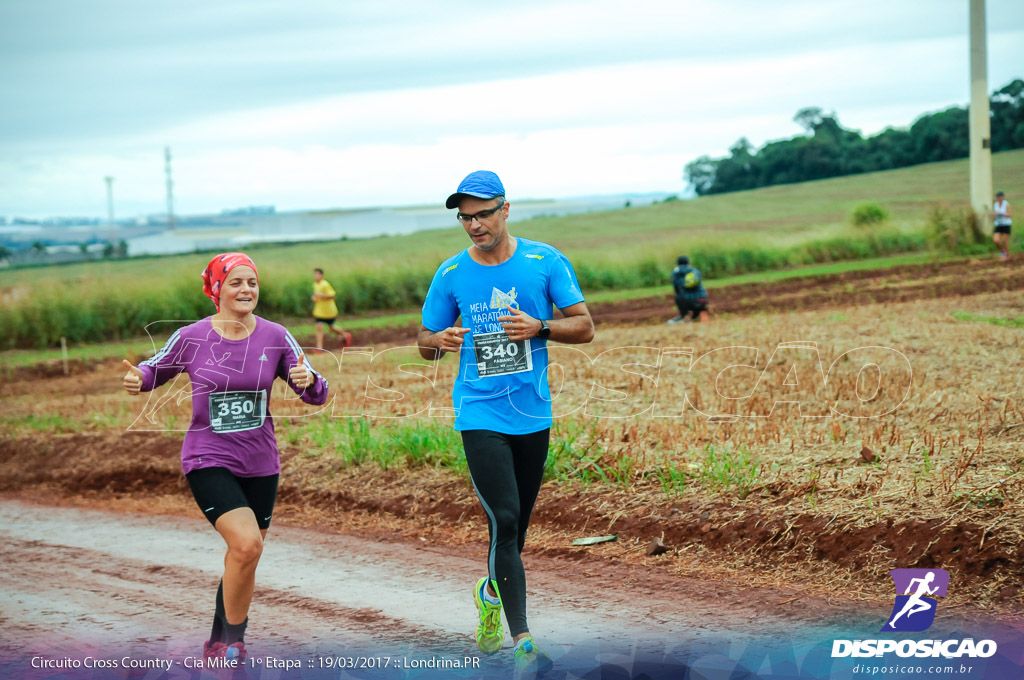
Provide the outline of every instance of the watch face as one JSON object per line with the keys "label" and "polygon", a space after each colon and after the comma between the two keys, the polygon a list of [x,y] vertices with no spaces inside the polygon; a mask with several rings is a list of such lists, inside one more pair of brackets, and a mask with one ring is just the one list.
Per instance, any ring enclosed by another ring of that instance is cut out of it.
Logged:
{"label": "watch face", "polygon": [[546,320],[541,320],[542,325],[538,335],[541,339],[546,339],[551,335],[551,330]]}

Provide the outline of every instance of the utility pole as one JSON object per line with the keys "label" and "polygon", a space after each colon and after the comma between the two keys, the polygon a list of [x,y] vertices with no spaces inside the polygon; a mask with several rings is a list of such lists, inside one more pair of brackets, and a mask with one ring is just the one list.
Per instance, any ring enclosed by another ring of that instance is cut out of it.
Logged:
{"label": "utility pole", "polygon": [[173,201],[173,186],[171,166],[171,151],[169,145],[165,149],[165,166],[166,188],[167,212],[167,226],[168,230],[175,230],[175,221]]}
{"label": "utility pole", "polygon": [[970,0],[970,55],[971,95],[969,111],[970,169],[970,194],[971,208],[985,224],[991,209],[993,194],[991,155],[990,113],[987,80],[987,57],[985,0]]}

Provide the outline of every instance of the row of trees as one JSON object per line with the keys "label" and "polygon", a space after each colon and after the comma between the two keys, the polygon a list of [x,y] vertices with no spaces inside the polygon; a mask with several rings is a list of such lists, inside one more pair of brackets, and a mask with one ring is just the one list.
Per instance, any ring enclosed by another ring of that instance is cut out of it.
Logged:
{"label": "row of trees", "polygon": [[[785,140],[770,142],[757,151],[745,137],[735,142],[728,157],[715,159],[704,155],[685,166],[684,178],[692,183],[698,195],[703,195],[903,167],[916,164],[967,157],[969,153],[968,112],[966,108],[952,107],[943,111],[920,116],[909,129],[888,128],[874,137],[863,138],[859,132],[842,128],[834,113],[826,114],[819,108],[804,108],[793,118],[807,133]],[[994,152],[1024,147],[1024,80],[1016,79],[991,95],[991,145]]]}

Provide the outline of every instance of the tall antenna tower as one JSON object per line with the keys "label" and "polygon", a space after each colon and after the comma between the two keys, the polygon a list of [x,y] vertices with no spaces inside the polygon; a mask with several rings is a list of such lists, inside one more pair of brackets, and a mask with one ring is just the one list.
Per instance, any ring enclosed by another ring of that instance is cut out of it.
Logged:
{"label": "tall antenna tower", "polygon": [[169,146],[165,148],[165,166],[166,188],[167,212],[167,226],[169,230],[175,230],[175,225],[174,205],[173,196],[173,185],[171,163],[171,151]]}
{"label": "tall antenna tower", "polygon": [[105,176],[104,179],[106,183],[107,197],[108,223],[109,239],[112,244],[116,236],[116,230],[114,214],[113,191],[113,183],[115,178],[112,176]]}

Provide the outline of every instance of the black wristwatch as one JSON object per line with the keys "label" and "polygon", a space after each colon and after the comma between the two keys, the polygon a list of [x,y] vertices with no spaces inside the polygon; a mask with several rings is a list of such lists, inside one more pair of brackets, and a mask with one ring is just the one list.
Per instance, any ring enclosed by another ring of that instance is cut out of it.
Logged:
{"label": "black wristwatch", "polygon": [[541,320],[541,327],[536,336],[545,340],[549,338],[551,334],[551,330],[547,320]]}

